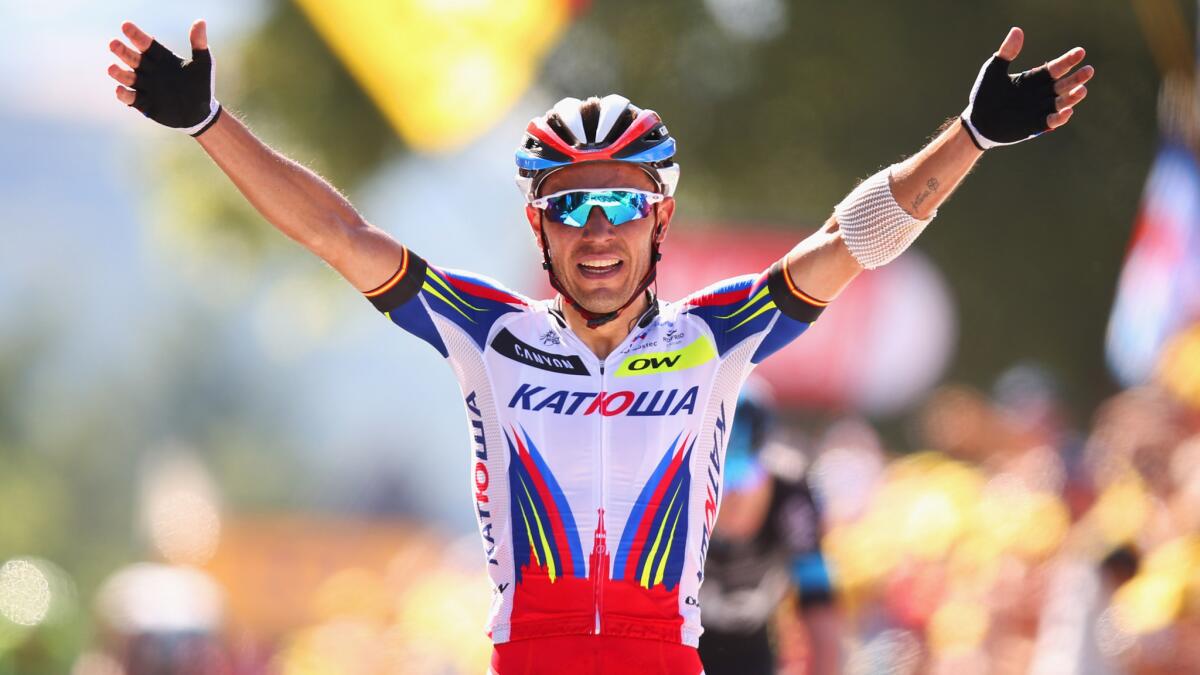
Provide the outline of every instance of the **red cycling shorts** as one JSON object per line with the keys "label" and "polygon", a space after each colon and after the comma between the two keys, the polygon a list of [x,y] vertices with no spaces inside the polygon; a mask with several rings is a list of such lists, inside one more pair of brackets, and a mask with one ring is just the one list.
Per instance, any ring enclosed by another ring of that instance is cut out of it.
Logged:
{"label": "red cycling shorts", "polygon": [[494,647],[489,675],[560,675],[567,672],[576,675],[704,675],[697,649],[682,644],[626,637],[589,635],[545,637],[506,642]]}

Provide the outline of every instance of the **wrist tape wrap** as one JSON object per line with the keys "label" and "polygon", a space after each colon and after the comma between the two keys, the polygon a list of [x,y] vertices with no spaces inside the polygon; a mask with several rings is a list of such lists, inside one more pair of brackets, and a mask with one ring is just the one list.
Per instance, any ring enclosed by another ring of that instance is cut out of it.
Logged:
{"label": "wrist tape wrap", "polygon": [[936,215],[936,211],[924,220],[915,219],[898,204],[891,190],[890,177],[892,167],[888,167],[862,182],[836,206],[834,212],[844,241],[851,254],[865,269],[875,269],[893,260],[909,247]]}

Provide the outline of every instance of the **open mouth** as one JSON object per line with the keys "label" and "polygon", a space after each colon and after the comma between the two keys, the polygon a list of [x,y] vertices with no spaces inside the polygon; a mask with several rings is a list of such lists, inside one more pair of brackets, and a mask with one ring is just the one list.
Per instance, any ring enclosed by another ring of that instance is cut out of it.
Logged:
{"label": "open mouth", "polygon": [[577,267],[584,278],[593,279],[600,279],[609,278],[616,275],[623,266],[624,263],[619,259],[615,258],[603,259],[591,260],[577,264]]}

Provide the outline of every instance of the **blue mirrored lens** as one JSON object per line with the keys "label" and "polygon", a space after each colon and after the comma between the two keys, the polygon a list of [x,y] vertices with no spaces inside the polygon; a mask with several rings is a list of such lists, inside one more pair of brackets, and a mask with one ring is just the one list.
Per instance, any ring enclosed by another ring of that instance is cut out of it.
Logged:
{"label": "blue mirrored lens", "polygon": [[593,207],[600,207],[611,224],[616,226],[651,215],[652,206],[646,194],[627,191],[605,190],[607,191],[582,191],[572,192],[549,199],[545,212],[551,220],[573,227],[583,228]]}

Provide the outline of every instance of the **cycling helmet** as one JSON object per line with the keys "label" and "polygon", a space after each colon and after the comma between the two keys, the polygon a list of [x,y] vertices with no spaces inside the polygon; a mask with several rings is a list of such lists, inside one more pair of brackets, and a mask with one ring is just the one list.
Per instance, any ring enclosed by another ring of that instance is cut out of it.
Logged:
{"label": "cycling helmet", "polygon": [[516,183],[527,201],[533,200],[542,181],[553,172],[572,164],[590,161],[622,161],[637,164],[651,177],[662,194],[672,197],[679,178],[679,167],[672,161],[677,144],[656,112],[632,105],[628,99],[618,94],[611,94],[602,98],[591,97],[586,100],[568,97],[559,101],[544,114],[531,120],[515,155],[517,170]]}

